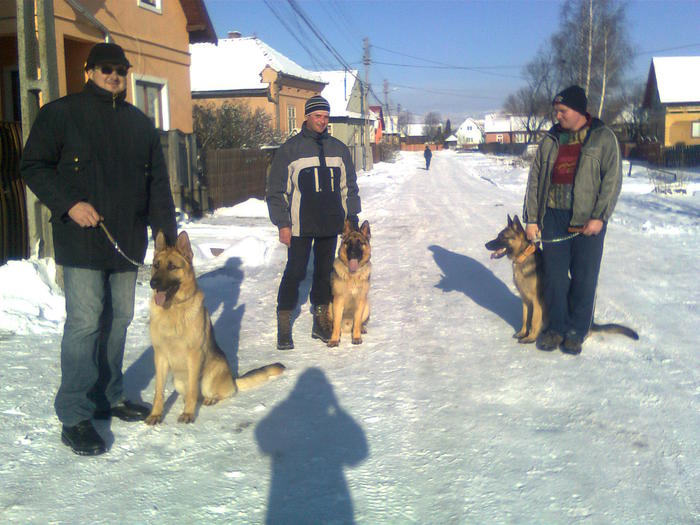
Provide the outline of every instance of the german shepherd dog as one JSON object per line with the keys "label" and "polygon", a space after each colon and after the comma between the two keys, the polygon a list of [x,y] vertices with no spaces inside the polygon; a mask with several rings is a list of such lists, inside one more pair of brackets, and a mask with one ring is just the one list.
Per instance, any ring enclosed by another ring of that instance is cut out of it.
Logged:
{"label": "german shepherd dog", "polygon": [[[492,251],[491,258],[500,258],[505,255],[512,260],[514,282],[521,296],[522,302],[522,328],[512,336],[517,338],[519,343],[531,343],[535,341],[543,328],[547,325],[547,314],[543,297],[543,264],[541,251],[531,242],[527,239],[525,231],[517,215],[513,219],[508,215],[507,226],[499,232],[498,237],[485,244],[486,249]],[[619,333],[638,341],[639,336],[633,329],[617,324],[608,324],[600,325],[593,322],[591,328],[591,332]]]}
{"label": "german shepherd dog", "polygon": [[334,260],[331,281],[333,299],[329,309],[329,316],[332,323],[332,331],[328,346],[333,347],[338,346],[340,340],[341,332],[352,332],[352,344],[362,344],[362,334],[366,332],[366,326],[370,313],[370,305],[368,296],[370,287],[371,263],[370,226],[368,221],[364,221],[359,230],[354,229],[346,219],[337,258]]}
{"label": "german shepherd dog", "polygon": [[194,422],[196,405],[201,395],[204,405],[211,405],[234,394],[239,390],[248,390],[266,382],[268,378],[282,374],[285,368],[282,364],[276,363],[252,370],[240,377],[234,378],[224,354],[217,344],[209,313],[204,305],[204,295],[197,284],[192,263],[193,253],[188,235],[184,231],[179,234],[175,246],[167,246],[163,233],[159,232],[156,237],[150,285],[154,291],[150,306],[150,331],[154,352],[155,376],[155,393],[152,410],[145,422],[151,426],[163,421],[164,387],[168,372],[172,371],[175,390],[184,398],[184,409],[177,421],[184,423]]}

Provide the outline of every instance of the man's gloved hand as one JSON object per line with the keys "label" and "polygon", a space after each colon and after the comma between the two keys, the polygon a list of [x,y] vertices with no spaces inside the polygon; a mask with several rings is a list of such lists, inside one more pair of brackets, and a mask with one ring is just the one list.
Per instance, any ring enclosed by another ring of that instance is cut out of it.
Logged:
{"label": "man's gloved hand", "polygon": [[357,215],[349,215],[348,214],[347,219],[354,230],[358,230],[359,228],[359,220]]}

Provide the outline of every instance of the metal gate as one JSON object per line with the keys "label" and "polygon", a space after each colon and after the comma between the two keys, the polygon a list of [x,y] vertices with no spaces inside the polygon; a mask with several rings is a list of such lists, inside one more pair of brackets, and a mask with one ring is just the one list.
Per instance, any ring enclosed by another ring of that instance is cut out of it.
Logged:
{"label": "metal gate", "polygon": [[19,169],[22,147],[22,136],[20,124],[15,122],[0,122],[0,264],[4,264],[8,259],[19,259],[28,257],[28,241],[25,187],[19,173]]}

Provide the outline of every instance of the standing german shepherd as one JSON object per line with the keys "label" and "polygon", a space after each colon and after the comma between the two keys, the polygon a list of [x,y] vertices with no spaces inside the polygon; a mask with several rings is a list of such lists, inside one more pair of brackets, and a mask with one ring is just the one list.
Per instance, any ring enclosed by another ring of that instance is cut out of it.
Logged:
{"label": "standing german shepherd", "polygon": [[238,379],[233,377],[225,356],[217,344],[209,314],[204,304],[204,293],[198,288],[192,263],[193,255],[188,235],[183,231],[179,235],[175,246],[167,246],[163,232],[157,233],[150,285],[154,291],[150,306],[150,331],[154,352],[155,374],[155,394],[152,411],[146,419],[146,424],[153,425],[163,420],[164,387],[168,372],[172,371],[175,390],[184,398],[184,409],[177,421],[189,424],[194,421],[196,406],[201,394],[204,405],[211,405],[234,394],[239,390],[248,390],[266,382],[268,378],[282,374],[285,368],[280,362],[249,371]]}
{"label": "standing german shepherd", "polygon": [[362,333],[366,333],[366,323],[369,318],[370,312],[369,294],[371,269],[370,224],[365,220],[359,230],[353,229],[348,220],[345,223],[337,258],[334,260],[331,281],[333,299],[329,309],[329,314],[332,325],[332,334],[327,346],[331,347],[338,346],[340,339],[341,332],[352,332],[352,344],[362,344]]}
{"label": "standing german shepherd", "polygon": [[[517,215],[513,219],[508,215],[507,226],[499,232],[497,238],[486,243],[484,247],[493,252],[490,258],[500,258],[506,255],[512,260],[514,282],[521,296],[523,317],[521,329],[513,335],[521,343],[531,343],[535,341],[543,328],[547,323],[547,314],[544,307],[543,292],[543,267],[542,254],[536,246],[527,239],[524,229]],[[635,340],[639,339],[638,334],[630,328],[617,324],[608,324],[600,325],[593,322],[591,328],[591,332],[599,332],[616,333],[625,335]]]}

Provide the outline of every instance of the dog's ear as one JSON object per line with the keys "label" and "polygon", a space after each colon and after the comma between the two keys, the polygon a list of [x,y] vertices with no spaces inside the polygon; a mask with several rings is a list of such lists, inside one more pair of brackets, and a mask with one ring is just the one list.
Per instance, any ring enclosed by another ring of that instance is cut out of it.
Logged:
{"label": "dog's ear", "polygon": [[166,248],[167,245],[165,236],[161,229],[157,233],[155,240],[155,251],[157,252],[161,251]]}
{"label": "dog's ear", "polygon": [[513,222],[516,228],[520,230],[524,230],[524,229],[517,215],[515,215]]}
{"label": "dog's ear", "polygon": [[362,224],[360,230],[361,233],[369,240],[371,236],[370,227],[369,223],[366,219]]}
{"label": "dog's ear", "polygon": [[507,214],[507,223],[508,227],[512,227],[513,223],[513,222],[509,214]]}
{"label": "dog's ear", "polygon": [[349,220],[347,219],[345,219],[344,226],[343,230],[342,235],[345,235],[353,231],[353,228]]}
{"label": "dog's ear", "polygon": [[186,231],[182,231],[178,236],[176,243],[176,247],[177,251],[191,262],[193,258],[193,253],[188,235]]}

